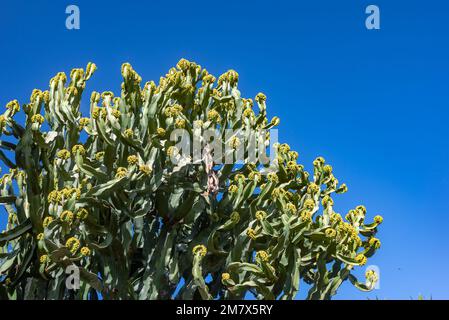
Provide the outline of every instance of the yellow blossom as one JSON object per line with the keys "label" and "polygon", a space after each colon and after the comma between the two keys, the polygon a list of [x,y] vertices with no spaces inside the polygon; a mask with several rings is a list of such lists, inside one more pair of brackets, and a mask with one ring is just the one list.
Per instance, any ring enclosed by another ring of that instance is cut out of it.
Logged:
{"label": "yellow blossom", "polygon": [[132,129],[129,128],[125,130],[124,131],[123,133],[126,138],[131,139],[134,135],[134,133]]}
{"label": "yellow blossom", "polygon": [[383,217],[379,215],[376,215],[374,218],[374,222],[378,224],[381,224],[383,221]]}
{"label": "yellow blossom", "polygon": [[14,113],[19,112],[20,110],[20,106],[17,100],[13,100],[7,103],[6,108],[13,112]]}
{"label": "yellow blossom", "polygon": [[192,251],[194,255],[198,255],[202,257],[204,257],[205,256],[207,252],[207,248],[203,245],[199,245],[195,246],[192,250]]}
{"label": "yellow blossom", "polygon": [[355,259],[360,266],[361,266],[365,265],[367,261],[367,257],[366,256],[362,254],[358,254]]}
{"label": "yellow blossom", "polygon": [[99,151],[101,152],[97,152],[95,155],[95,159],[98,161],[99,161],[104,157],[105,153],[104,151]]}
{"label": "yellow blossom", "polygon": [[123,178],[127,175],[128,171],[127,169],[123,167],[118,167],[120,168],[117,168],[116,174],[116,178]]}
{"label": "yellow blossom", "polygon": [[78,145],[74,145],[72,148],[72,154],[76,155],[79,151],[80,155],[84,155],[85,154],[85,150],[83,145],[79,144]]}
{"label": "yellow blossom", "polygon": [[82,247],[80,250],[81,255],[84,256],[90,256],[91,252],[89,248],[87,247]]}
{"label": "yellow blossom", "polygon": [[256,253],[256,258],[259,258],[260,260],[265,262],[268,261],[269,257],[268,253],[266,251],[262,250],[261,250]]}
{"label": "yellow blossom", "polygon": [[230,278],[230,274],[228,273],[222,273],[222,280],[223,282],[229,280]]}
{"label": "yellow blossom", "polygon": [[87,209],[83,208],[79,208],[76,212],[76,217],[80,220],[84,220],[88,217],[88,213],[89,214]]}
{"label": "yellow blossom", "polygon": [[210,110],[207,114],[207,119],[212,122],[215,123],[217,123],[221,121],[221,118],[219,114],[216,110]]}
{"label": "yellow blossom", "polygon": [[31,117],[31,122],[33,123],[37,123],[41,125],[44,121],[44,117],[43,116],[39,114],[36,114]]}
{"label": "yellow blossom", "polygon": [[156,131],[158,136],[162,138],[163,137],[165,136],[166,132],[167,131],[163,128],[158,127]]}
{"label": "yellow blossom", "polygon": [[264,211],[260,210],[256,212],[255,215],[256,219],[260,221],[264,220],[267,216],[267,213]]}
{"label": "yellow blossom", "polygon": [[73,237],[70,237],[66,242],[65,246],[69,249],[72,254],[75,254],[79,248],[80,244],[80,242],[77,238]]}
{"label": "yellow blossom", "polygon": [[41,264],[45,264],[49,262],[50,262],[50,258],[49,256],[44,254],[45,255],[40,256],[39,260]]}
{"label": "yellow blossom", "polygon": [[252,239],[253,240],[255,240],[257,236],[257,235],[255,230],[251,228],[249,228],[246,233],[248,237]]}
{"label": "yellow blossom", "polygon": [[53,221],[53,217],[47,216],[49,217],[45,217],[43,221],[43,226],[44,228],[48,227],[49,224]]}
{"label": "yellow blossom", "polygon": [[146,175],[150,175],[152,173],[152,169],[147,165],[140,165],[139,167],[139,171],[145,174]]}
{"label": "yellow blossom", "polygon": [[262,93],[258,93],[255,98],[255,99],[258,103],[262,103],[266,101],[266,95]]}
{"label": "yellow blossom", "polygon": [[138,162],[139,161],[137,156],[133,155],[131,155],[127,157],[127,161],[129,165],[136,165]]}
{"label": "yellow blossom", "polygon": [[56,155],[59,158],[65,160],[69,159],[71,155],[70,151],[66,149],[61,149],[63,150],[59,150]]}

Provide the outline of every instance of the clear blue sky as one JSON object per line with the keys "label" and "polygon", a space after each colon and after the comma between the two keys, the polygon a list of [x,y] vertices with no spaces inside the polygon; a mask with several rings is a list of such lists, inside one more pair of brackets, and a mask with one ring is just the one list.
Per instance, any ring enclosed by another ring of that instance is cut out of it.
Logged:
{"label": "clear blue sky", "polygon": [[[0,5],[0,105],[14,98],[26,103],[33,88],[46,89],[50,78],[57,72],[85,66],[89,60],[98,64],[98,70],[89,84],[87,91],[120,90],[120,64],[129,61],[145,80],[156,80],[182,57],[195,61],[217,75],[232,67],[240,73],[240,89],[245,96],[252,97],[260,91],[267,93],[269,114],[281,116],[280,140],[287,142],[300,153],[300,160],[309,169],[314,158],[320,154],[331,163],[339,180],[348,184],[349,192],[336,198],[336,210],[343,213],[361,203],[367,207],[369,218],[381,213],[385,219],[378,237],[382,239],[382,248],[371,262],[381,269],[381,288],[369,294],[359,292],[349,284],[342,287],[337,297],[342,299],[393,298],[407,299],[423,295],[449,299],[449,279],[446,269],[449,264],[449,127],[447,123],[449,103],[449,2],[444,0],[409,1],[333,1],[329,0],[311,1],[144,1],[29,1],[4,1]],[[365,27],[365,7],[374,3],[381,8],[381,31],[368,31]],[[65,27],[65,7],[70,4],[78,4],[81,12],[81,29],[69,31]]]}

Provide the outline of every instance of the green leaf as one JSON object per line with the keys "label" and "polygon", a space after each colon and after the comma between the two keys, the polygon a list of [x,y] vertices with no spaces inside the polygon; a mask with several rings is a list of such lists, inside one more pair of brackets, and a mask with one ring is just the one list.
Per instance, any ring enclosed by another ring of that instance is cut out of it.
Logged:
{"label": "green leaf", "polygon": [[31,221],[28,217],[28,219],[23,222],[23,223],[11,230],[4,232],[0,234],[0,245],[2,245],[3,246],[5,242],[15,239],[19,237],[27,232],[32,229]]}

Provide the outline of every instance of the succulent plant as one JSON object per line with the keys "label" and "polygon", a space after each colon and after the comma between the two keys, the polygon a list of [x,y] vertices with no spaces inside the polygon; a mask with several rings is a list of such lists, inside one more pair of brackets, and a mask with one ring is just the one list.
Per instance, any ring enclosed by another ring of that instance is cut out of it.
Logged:
{"label": "succulent plant", "polygon": [[[90,116],[82,115],[80,108],[85,85],[97,67],[90,62],[85,69],[73,69],[69,79],[61,72],[51,79],[49,91],[33,90],[29,103],[21,105],[16,100],[9,102],[0,118],[0,159],[10,170],[0,180],[0,201],[9,215],[6,230],[0,234],[0,298],[8,299],[243,299],[249,291],[260,299],[294,299],[299,291],[301,280],[310,285],[308,299],[330,299],[346,279],[362,290],[373,290],[377,275],[369,270],[363,283],[352,274],[355,267],[364,265],[380,246],[380,241],[374,237],[383,218],[377,215],[372,223],[365,223],[366,208],[359,205],[344,218],[333,210],[333,196],[348,189],[334,177],[332,168],[321,156],[313,162],[313,174],[309,174],[297,161],[299,155],[286,144],[276,145],[275,163],[263,164],[245,154],[243,164],[220,162],[210,151],[205,153],[204,161],[171,161],[180,153],[170,136],[175,129],[184,129],[191,137],[211,128],[224,137],[226,129],[240,130],[248,136],[261,129],[267,130],[279,125],[279,118],[267,119],[265,94],[260,93],[254,98],[259,110],[253,110],[254,100],[242,98],[237,87],[239,76],[233,69],[216,79],[198,64],[183,59],[156,85],[152,80],[141,87],[142,79],[129,63],[123,64],[121,70],[123,78],[120,97],[110,92],[92,92],[90,99]],[[69,266],[79,269],[80,287],[75,290],[66,287],[66,271]],[[222,142],[231,148],[231,155],[247,142],[234,136]],[[22,109],[25,115],[25,123],[20,124],[13,119]]]}

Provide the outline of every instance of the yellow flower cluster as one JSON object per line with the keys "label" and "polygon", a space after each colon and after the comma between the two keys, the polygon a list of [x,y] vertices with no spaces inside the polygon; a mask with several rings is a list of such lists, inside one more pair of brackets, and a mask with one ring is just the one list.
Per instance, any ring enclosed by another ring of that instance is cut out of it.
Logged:
{"label": "yellow flower cluster", "polygon": [[85,150],[84,146],[80,144],[76,145],[75,144],[72,148],[72,154],[76,155],[78,151],[81,154],[79,155],[84,155],[86,151]]}
{"label": "yellow flower cluster", "polygon": [[119,119],[121,115],[121,112],[120,111],[116,109],[112,109],[111,113],[112,113],[113,116],[117,119]]}
{"label": "yellow flower cluster", "polygon": [[9,102],[8,102],[6,106],[6,108],[10,110],[11,112],[15,113],[20,111],[20,106],[17,100],[13,100]]}
{"label": "yellow flower cluster", "polygon": [[232,70],[228,70],[227,72],[223,74],[219,77],[218,82],[219,85],[223,84],[223,82],[227,82],[231,84],[231,86],[237,83],[239,78],[239,77],[238,73],[234,70],[230,69]]}
{"label": "yellow flower cluster", "polygon": [[274,188],[271,194],[271,195],[274,200],[279,198],[285,194],[285,190],[281,188],[277,187],[278,188]]}
{"label": "yellow flower cluster", "polygon": [[362,215],[364,216],[365,215],[367,211],[365,207],[366,206],[360,205],[356,207],[356,211],[357,211]]}
{"label": "yellow flower cluster", "polygon": [[183,111],[183,107],[181,105],[177,105],[177,104],[170,107],[167,107],[164,112],[165,116],[168,117],[176,117],[180,115]]}
{"label": "yellow flower cluster", "polygon": [[292,214],[296,213],[297,208],[296,207],[293,203],[289,202],[286,205],[286,211]]}
{"label": "yellow flower cluster", "polygon": [[81,255],[84,256],[90,256],[91,254],[91,250],[87,247],[82,247],[80,250]]}
{"label": "yellow flower cluster", "polygon": [[362,254],[358,254],[355,259],[360,266],[361,266],[365,265],[367,261],[367,257],[366,256]]}
{"label": "yellow flower cluster", "polygon": [[325,207],[329,206],[327,205],[333,206],[334,203],[332,198],[328,195],[324,196],[326,197],[323,197],[322,201],[322,205]]}
{"label": "yellow flower cluster", "polygon": [[246,108],[243,112],[243,117],[246,118],[251,118],[255,116],[255,115],[254,111],[250,108]]}
{"label": "yellow flower cluster", "polygon": [[228,189],[229,193],[234,194],[238,192],[238,187],[236,185],[232,184],[231,184]]}
{"label": "yellow flower cluster", "polygon": [[379,249],[381,245],[381,243],[379,239],[372,237],[374,238],[370,238],[368,243],[370,247],[374,247],[375,249]]}
{"label": "yellow flower cluster", "polygon": [[279,181],[279,179],[276,173],[275,172],[271,172],[267,174],[267,177],[268,181],[273,182],[271,183],[277,184]]}
{"label": "yellow flower cluster", "polygon": [[330,238],[334,238],[336,235],[336,231],[334,229],[330,228],[328,229],[326,229],[325,233],[326,237]]}
{"label": "yellow flower cluster", "polygon": [[313,199],[309,198],[305,200],[303,205],[304,209],[311,211],[312,210],[315,208],[315,201]]}
{"label": "yellow flower cluster", "polygon": [[39,260],[41,264],[48,264],[46,263],[50,262],[50,258],[49,256],[44,254],[45,255],[40,256]]}
{"label": "yellow flower cluster", "polygon": [[328,175],[330,175],[331,174],[333,169],[332,166],[329,165],[325,165],[323,168],[323,172]]}
{"label": "yellow flower cluster", "polygon": [[79,248],[80,246],[80,242],[77,238],[73,237],[70,237],[66,242],[65,246],[69,249],[72,254],[75,254]]}
{"label": "yellow flower cluster", "polygon": [[371,269],[366,271],[365,276],[368,282],[375,283],[378,281],[378,277],[377,273],[373,270]]}
{"label": "yellow flower cluster", "polygon": [[209,74],[207,74],[207,75],[203,77],[202,81],[205,83],[209,83],[207,84],[213,83],[217,80],[216,79],[213,75]]}
{"label": "yellow flower cluster", "polygon": [[192,251],[194,255],[198,255],[204,257],[207,253],[207,248],[203,245],[196,245],[192,250]]}
{"label": "yellow flower cluster", "polygon": [[246,233],[246,234],[250,239],[255,240],[257,238],[257,234],[255,230],[251,228],[249,228]]}
{"label": "yellow flower cluster", "polygon": [[79,128],[82,129],[87,126],[89,125],[90,121],[90,119],[85,117],[84,118],[80,118],[79,123]]}
{"label": "yellow flower cluster", "polygon": [[261,103],[265,102],[266,100],[266,95],[262,93],[258,93],[255,98],[256,102]]}
{"label": "yellow flower cluster", "polygon": [[182,59],[181,58],[177,64],[177,68],[180,70],[185,71],[190,68],[190,67],[192,64],[191,62],[183,58]]}
{"label": "yellow flower cluster", "polygon": [[207,114],[207,119],[212,122],[215,123],[219,123],[221,121],[221,117],[219,113],[215,110],[210,110]]}
{"label": "yellow flower cluster", "polygon": [[101,111],[102,110],[98,107],[94,107],[92,110],[91,117],[94,119],[98,119]]}
{"label": "yellow flower cluster", "polygon": [[54,77],[50,80],[50,84],[53,85],[58,85],[60,81],[61,82],[63,83],[61,84],[65,84],[67,80],[67,77],[65,73],[63,72],[58,72],[55,77]]}
{"label": "yellow flower cluster", "polygon": [[167,131],[163,128],[159,128],[161,127],[157,128],[156,132],[158,136],[162,138],[163,137],[165,136],[166,132]]}
{"label": "yellow flower cluster", "polygon": [[285,144],[281,144],[278,148],[278,152],[283,155],[288,154],[288,153],[290,150],[290,146],[288,144],[284,143]]}
{"label": "yellow flower cluster", "polygon": [[32,93],[30,97],[30,102],[34,102],[36,100],[42,97],[43,96],[43,92],[41,90],[37,89],[33,89]]}
{"label": "yellow flower cluster", "polygon": [[374,222],[378,224],[381,224],[383,221],[383,217],[379,215],[376,215],[374,218]]}
{"label": "yellow flower cluster", "polygon": [[98,161],[99,161],[104,157],[105,153],[104,151],[99,151],[101,152],[97,152],[95,155],[95,159]]}
{"label": "yellow flower cluster", "polygon": [[44,121],[44,117],[43,116],[39,114],[36,114],[31,117],[31,122],[33,123],[37,123],[41,125]]}
{"label": "yellow flower cluster", "polygon": [[60,216],[60,219],[67,222],[72,223],[74,219],[74,215],[72,211],[68,210],[66,210],[62,212]]}
{"label": "yellow flower cluster", "polygon": [[127,175],[128,171],[127,169],[123,167],[118,167],[120,168],[117,168],[116,174],[116,178],[123,178]]}
{"label": "yellow flower cluster", "polygon": [[300,217],[301,221],[306,222],[306,221],[311,222],[312,222],[312,212],[307,210],[305,210],[301,212]]}
{"label": "yellow flower cluster", "polygon": [[261,250],[256,253],[256,258],[260,259],[260,260],[265,262],[269,260],[269,256],[267,252],[263,250]]}
{"label": "yellow flower cluster", "polygon": [[340,234],[348,234],[351,239],[357,242],[359,242],[360,238],[358,236],[358,230],[353,226],[350,223],[342,222],[338,225],[338,227],[337,229]]}
{"label": "yellow flower cluster", "polygon": [[50,223],[54,220],[53,217],[47,216],[49,217],[45,217],[43,221],[43,227],[46,228],[47,228]]}
{"label": "yellow flower cluster", "polygon": [[71,155],[70,151],[66,149],[63,149],[59,150],[56,154],[57,158],[59,158],[65,160],[69,159]]}
{"label": "yellow flower cluster", "polygon": [[133,130],[128,128],[129,129],[124,130],[124,132],[123,133],[126,138],[131,139],[134,135],[134,134]]}
{"label": "yellow flower cluster", "polygon": [[66,199],[70,198],[74,195],[76,195],[76,199],[80,199],[79,198],[81,194],[81,190],[78,188],[69,188],[65,187],[59,191],[58,190],[54,190],[50,192],[48,197],[48,201],[54,203],[61,202],[63,198]]}
{"label": "yellow flower cluster", "polygon": [[338,193],[345,193],[349,190],[348,189],[347,185],[343,183],[338,189],[338,190],[335,191]]}
{"label": "yellow flower cluster", "polygon": [[228,273],[222,273],[222,280],[223,282],[229,280],[230,278],[230,274]]}
{"label": "yellow flower cluster", "polygon": [[274,116],[270,122],[272,126],[278,126],[280,123],[280,118],[276,116],[275,117]]}
{"label": "yellow flower cluster", "polygon": [[129,165],[136,165],[138,162],[139,161],[137,156],[135,155],[131,155],[127,157],[127,161]]}
{"label": "yellow flower cluster", "polygon": [[139,171],[145,174],[146,175],[150,175],[152,173],[152,169],[147,165],[140,165],[139,167]]}
{"label": "yellow flower cluster", "polygon": [[342,222],[342,218],[340,214],[333,212],[335,213],[332,213],[330,217],[330,221],[333,223],[337,223],[337,224],[341,222]]}
{"label": "yellow flower cluster", "polygon": [[323,165],[325,163],[325,159],[322,157],[318,157],[313,161],[313,165],[317,167],[319,167]]}
{"label": "yellow flower cluster", "polygon": [[4,115],[0,115],[0,129],[2,129],[6,124],[6,117]]}
{"label": "yellow flower cluster", "polygon": [[251,171],[248,175],[248,179],[252,181],[256,181],[254,180],[260,181],[261,179],[261,174],[259,172],[255,171]]}
{"label": "yellow flower cluster", "polygon": [[267,216],[267,213],[264,211],[260,210],[256,212],[255,215],[256,219],[260,221],[264,220]]}
{"label": "yellow flower cluster", "polygon": [[167,156],[171,158],[172,157],[178,153],[179,151],[175,146],[171,146],[167,148]]}
{"label": "yellow flower cluster", "polygon": [[88,219],[87,218],[89,214],[88,210],[84,208],[80,208],[76,211],[76,215],[77,219],[82,220]]}
{"label": "yellow flower cluster", "polygon": [[310,194],[315,194],[319,192],[320,191],[320,187],[316,184],[312,182],[312,183],[309,184],[307,188],[307,192]]}
{"label": "yellow flower cluster", "polygon": [[183,119],[177,119],[175,122],[175,128],[180,129],[184,129],[186,126],[186,121]]}
{"label": "yellow flower cluster", "polygon": [[299,172],[300,166],[295,162],[297,161],[288,161],[287,164],[287,170],[292,173],[295,174],[296,174],[298,170]]}
{"label": "yellow flower cluster", "polygon": [[197,129],[201,129],[203,127],[204,123],[202,120],[197,120],[193,121],[193,127]]}

